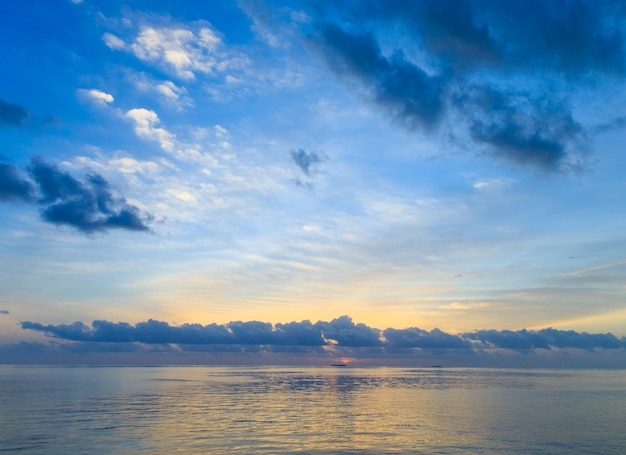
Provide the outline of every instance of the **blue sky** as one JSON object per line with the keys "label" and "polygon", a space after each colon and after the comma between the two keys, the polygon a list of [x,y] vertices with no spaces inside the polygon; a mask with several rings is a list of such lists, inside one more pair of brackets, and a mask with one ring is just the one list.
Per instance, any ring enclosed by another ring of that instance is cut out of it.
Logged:
{"label": "blue sky", "polygon": [[[626,323],[625,134],[625,3],[604,1],[317,1],[38,1],[4,2],[0,7],[0,250],[0,341],[5,353],[97,342],[122,343],[102,327],[134,330],[151,320],[179,328],[195,324],[227,330],[230,344],[289,344],[233,334],[232,320],[257,331],[256,320],[274,332],[290,322],[313,337],[308,345],[327,353],[336,347],[388,349],[454,349],[454,345],[424,341],[442,333],[469,349],[485,349],[606,348],[622,359]],[[340,326],[353,333],[372,330],[377,343],[360,346],[327,335]],[[498,342],[486,332],[525,338],[529,334],[545,336],[534,344]],[[400,346],[386,329],[403,330],[404,336],[422,341]],[[578,339],[564,345],[548,328]],[[612,339],[584,339],[585,334],[612,334]],[[145,338],[126,334],[125,342],[144,343]],[[174,337],[151,340],[176,345]]]}

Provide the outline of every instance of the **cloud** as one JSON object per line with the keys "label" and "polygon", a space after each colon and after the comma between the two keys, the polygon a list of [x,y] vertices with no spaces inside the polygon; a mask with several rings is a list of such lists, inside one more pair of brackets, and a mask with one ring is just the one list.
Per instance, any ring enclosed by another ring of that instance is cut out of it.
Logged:
{"label": "cloud", "polygon": [[68,173],[60,170],[55,166],[45,163],[40,157],[34,157],[26,170],[40,191],[37,196],[34,183],[20,176],[19,168],[9,163],[0,163],[0,201],[18,201],[36,204],[41,208],[41,216],[44,221],[59,225],[67,225],[84,233],[102,232],[111,229],[122,229],[134,231],[149,231],[146,223],[150,218],[150,214],[142,214],[137,207],[130,204],[122,197],[115,195],[107,181],[99,174],[89,173],[83,181],[78,180]]}
{"label": "cloud", "polygon": [[483,351],[498,350],[508,350],[526,352],[534,350],[567,349],[580,349],[587,350],[604,349],[613,350],[626,348],[626,338],[619,339],[611,334],[592,334],[558,330],[550,328],[535,331],[523,329],[518,331],[502,330],[483,330],[462,334],[449,334],[437,329],[426,331],[415,327],[403,329],[388,328],[382,331],[361,323],[355,324],[349,316],[342,316],[329,322],[319,321],[314,324],[309,321],[272,324],[258,321],[236,321],[225,324],[183,324],[175,327],[163,321],[150,320],[133,325],[123,322],[116,323],[100,320],[93,321],[91,327],[81,322],[53,325],[27,321],[20,322],[22,329],[40,332],[55,338],[83,342],[118,343],[135,342],[149,344],[279,346],[291,347],[285,351],[296,352],[292,347],[304,348],[351,349],[376,350],[381,356],[388,350],[394,352],[401,349]]}
{"label": "cloud", "polygon": [[310,174],[310,170],[311,166],[322,161],[319,156],[316,152],[308,152],[303,149],[299,149],[291,152],[291,156],[296,165],[308,176]]}
{"label": "cloud", "polygon": [[32,184],[27,180],[21,177],[18,168],[12,164],[0,162],[0,201],[18,201],[29,202],[33,200],[34,188]]}
{"label": "cloud", "polygon": [[569,108],[565,104],[554,97],[544,97],[535,100],[523,93],[506,92],[489,86],[473,86],[464,88],[462,93],[457,93],[453,100],[458,112],[462,112],[468,120],[470,137],[476,142],[492,147],[495,155],[522,165],[528,164],[550,170],[557,170],[566,158],[566,149],[569,144],[574,145],[582,140],[582,127],[573,118]]}
{"label": "cloud", "polygon": [[97,103],[108,104],[113,102],[114,98],[111,94],[95,89],[81,89],[77,91],[81,96]]}
{"label": "cloud", "polygon": [[411,328],[400,330],[389,328],[383,332],[384,337],[387,341],[387,345],[391,347],[401,347],[422,348],[426,349],[430,348],[447,349],[470,348],[471,343],[459,336],[451,335],[436,329],[429,332],[416,328]]}
{"label": "cloud", "polygon": [[408,62],[401,52],[396,52],[389,59],[384,56],[372,35],[364,32],[357,34],[347,32],[333,24],[322,24],[317,31],[317,41],[322,43],[321,48],[331,70],[341,76],[350,76],[363,83],[373,101],[390,113],[394,120],[410,129],[421,127],[430,130],[437,122],[443,109],[441,80],[437,77],[431,77],[419,67]]}
{"label": "cloud", "polygon": [[573,331],[563,331],[549,328],[536,331],[521,330],[517,331],[508,331],[484,330],[466,335],[469,339],[479,342],[489,347],[517,350],[550,349],[551,347],[562,348],[576,348],[590,350],[597,349],[617,349],[626,347],[625,339],[620,340],[611,334],[596,334],[580,333]]}
{"label": "cloud", "polygon": [[101,175],[94,173],[88,174],[83,182],[76,179],[66,172],[59,170],[56,166],[47,164],[40,158],[36,157],[31,160],[28,170],[40,189],[41,199],[37,202],[43,207],[41,216],[45,221],[60,225],[67,225],[85,233],[90,233],[112,229],[123,229],[137,231],[145,231],[149,230],[145,222],[148,216],[141,214],[138,208],[127,203],[125,199],[114,194],[109,184]]}
{"label": "cloud", "polygon": [[510,163],[554,172],[584,165],[581,155],[590,133],[574,117],[570,101],[582,85],[594,89],[599,78],[612,78],[623,75],[626,68],[624,57],[626,48],[621,26],[626,15],[626,8],[612,1],[559,0],[544,2],[539,0],[502,2],[496,0],[441,2],[408,2],[400,0],[372,0],[361,2],[324,2],[325,7],[309,11],[314,23],[301,26],[309,43],[326,62],[331,72],[355,85],[359,92],[393,118],[393,122],[415,132],[439,134],[470,150],[484,151]]}
{"label": "cloud", "polygon": [[162,149],[168,152],[173,152],[175,147],[175,135],[163,128],[157,126],[160,122],[158,116],[154,111],[141,108],[129,110],[126,114],[126,117],[132,120],[135,124],[135,132],[140,138],[157,141]]}
{"label": "cloud", "polygon": [[358,347],[364,347],[382,346],[382,342],[380,336],[380,331],[369,327],[361,323],[355,325],[349,316],[343,316],[328,322],[319,322],[315,325],[320,328],[326,340],[332,340],[331,344],[337,344],[341,346]]}
{"label": "cloud", "polygon": [[228,55],[222,51],[222,40],[209,24],[203,21],[199,21],[192,24],[172,24],[168,26],[142,25],[133,39],[126,41],[111,33],[103,34],[102,39],[111,50],[123,50],[129,52],[142,61],[154,64],[181,79],[188,81],[194,80],[197,74],[213,75],[224,72],[232,68],[237,68],[246,61],[245,57]]}
{"label": "cloud", "polygon": [[126,44],[123,40],[116,36],[110,33],[104,33],[102,37],[103,40],[108,47],[113,50],[122,50],[126,48]]}
{"label": "cloud", "polygon": [[28,110],[21,106],[16,104],[13,104],[0,100],[0,126],[5,126],[23,127],[26,122],[30,117],[30,114]]}

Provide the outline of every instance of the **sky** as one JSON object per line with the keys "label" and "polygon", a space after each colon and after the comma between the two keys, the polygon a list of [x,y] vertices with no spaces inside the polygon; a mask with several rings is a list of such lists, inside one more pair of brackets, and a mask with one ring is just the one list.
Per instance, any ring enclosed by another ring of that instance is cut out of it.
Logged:
{"label": "sky", "polygon": [[445,355],[461,364],[525,364],[583,359],[576,365],[626,366],[626,155],[626,2],[594,0],[304,1],[32,0],[0,3],[0,356],[0,362],[103,358],[112,352],[131,363],[141,356],[166,356],[169,362],[238,361],[335,358],[427,362]]}

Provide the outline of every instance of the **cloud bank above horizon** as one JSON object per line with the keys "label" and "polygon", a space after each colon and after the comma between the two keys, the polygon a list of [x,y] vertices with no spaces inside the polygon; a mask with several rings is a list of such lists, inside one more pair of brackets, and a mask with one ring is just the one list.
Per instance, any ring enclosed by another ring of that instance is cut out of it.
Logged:
{"label": "cloud bank above horizon", "polygon": [[21,322],[22,329],[40,332],[57,339],[84,342],[119,343],[135,342],[148,344],[207,345],[256,345],[305,347],[404,348],[435,349],[506,349],[520,351],[532,351],[537,349],[572,348],[591,350],[598,349],[626,349],[626,337],[618,338],[611,334],[593,334],[549,328],[538,330],[481,330],[456,335],[446,333],[438,329],[427,331],[414,327],[403,329],[388,328],[383,330],[370,327],[362,323],[354,323],[349,316],[342,316],[329,322],[321,321],[314,323],[307,321],[274,324],[257,321],[235,321],[225,324],[211,324],[205,325],[188,323],[174,326],[162,321],[150,320],[133,325],[125,322],[114,323],[102,320],[93,320],[91,327],[79,321],[69,324],[48,325],[27,321]]}

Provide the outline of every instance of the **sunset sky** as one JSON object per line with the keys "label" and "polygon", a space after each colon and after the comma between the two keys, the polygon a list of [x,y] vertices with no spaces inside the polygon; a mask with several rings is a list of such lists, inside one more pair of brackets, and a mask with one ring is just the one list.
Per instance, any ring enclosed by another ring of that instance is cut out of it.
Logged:
{"label": "sunset sky", "polygon": [[[379,346],[374,342],[341,341],[339,326],[380,340],[380,346],[423,347],[393,340],[392,328],[414,336],[450,336],[470,345],[497,341],[477,334],[528,333],[612,334],[609,345],[624,354],[626,327],[626,3],[617,1],[467,0],[421,2],[396,0],[306,1],[25,0],[0,2],[0,344],[6,352],[63,342],[119,342],[96,331],[93,320],[134,331],[151,319],[171,327],[210,326],[243,343],[248,338],[227,325],[233,321],[250,330],[252,321],[310,331],[309,345]],[[605,348],[599,339],[588,345],[563,347]],[[125,340],[145,342],[138,334]],[[252,344],[272,343],[255,337]]]}

